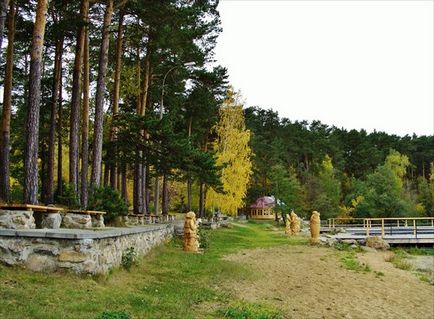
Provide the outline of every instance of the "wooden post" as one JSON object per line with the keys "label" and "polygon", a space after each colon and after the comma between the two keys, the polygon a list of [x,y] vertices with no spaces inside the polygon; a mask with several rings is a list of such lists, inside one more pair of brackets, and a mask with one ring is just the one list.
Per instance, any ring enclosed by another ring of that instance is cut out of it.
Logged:
{"label": "wooden post", "polygon": [[370,229],[369,225],[369,221],[367,218],[366,223],[366,236],[369,236],[369,231]]}
{"label": "wooden post", "polygon": [[416,226],[416,221],[417,220],[413,219],[413,233],[415,237],[417,233]]}
{"label": "wooden post", "polygon": [[397,223],[397,227],[400,227],[400,222],[398,218]]}
{"label": "wooden post", "polygon": [[384,219],[381,219],[381,236],[383,239],[385,234],[384,231],[385,233],[384,228]]}

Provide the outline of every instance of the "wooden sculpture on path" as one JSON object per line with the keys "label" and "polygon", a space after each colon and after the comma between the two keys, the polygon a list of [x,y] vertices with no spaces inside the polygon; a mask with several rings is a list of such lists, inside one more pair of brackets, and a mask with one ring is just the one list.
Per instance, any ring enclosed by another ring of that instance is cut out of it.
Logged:
{"label": "wooden sculpture on path", "polygon": [[290,218],[289,214],[286,214],[285,217],[285,235],[289,235],[291,233]]}
{"label": "wooden sculpture on path", "polygon": [[195,213],[191,211],[186,214],[185,218],[184,227],[184,232],[183,249],[184,251],[197,252],[199,247],[198,237],[197,232],[197,228],[195,214]]}
{"label": "wooden sculpture on path", "polygon": [[297,215],[294,211],[291,211],[290,218],[290,229],[291,235],[297,235],[300,231],[300,220]]}
{"label": "wooden sculpture on path", "polygon": [[320,240],[319,241],[320,229],[320,213],[316,211],[313,211],[310,220],[310,230],[311,234],[310,243],[313,244],[319,244]]}

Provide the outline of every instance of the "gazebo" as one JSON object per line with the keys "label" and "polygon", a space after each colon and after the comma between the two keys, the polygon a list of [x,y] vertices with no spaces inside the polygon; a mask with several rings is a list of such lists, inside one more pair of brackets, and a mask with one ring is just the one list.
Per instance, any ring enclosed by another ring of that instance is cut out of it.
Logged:
{"label": "gazebo", "polygon": [[255,202],[255,203],[250,206],[250,218],[256,220],[274,220],[275,217],[273,208],[275,207],[275,198],[272,196],[265,196],[258,198]]}

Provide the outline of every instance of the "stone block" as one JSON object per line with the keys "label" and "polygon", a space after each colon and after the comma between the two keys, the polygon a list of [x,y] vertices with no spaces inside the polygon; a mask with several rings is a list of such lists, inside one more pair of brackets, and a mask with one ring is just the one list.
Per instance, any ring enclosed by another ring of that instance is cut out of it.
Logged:
{"label": "stone block", "polygon": [[9,229],[33,229],[36,227],[35,222],[32,211],[5,210],[0,210],[0,228]]}
{"label": "stone block", "polygon": [[56,267],[56,264],[52,257],[46,256],[45,255],[31,254],[27,259],[25,263],[25,267],[29,270],[39,272],[51,272],[55,271]]}
{"label": "stone block", "polygon": [[60,213],[45,213],[47,214],[42,214],[41,227],[42,228],[56,229],[60,228],[60,227],[62,220]]}
{"label": "stone block", "polygon": [[66,213],[68,214],[64,214],[62,221],[62,226],[66,228],[75,228],[80,229],[91,228],[92,226],[92,220],[90,216],[91,215],[84,214]]}
{"label": "stone block", "polygon": [[86,255],[83,254],[75,251],[62,251],[58,257],[58,261],[60,262],[79,263],[83,262],[87,259]]}
{"label": "stone block", "polygon": [[105,227],[104,220],[104,219],[103,215],[92,215],[91,219],[92,221],[92,227],[102,228]]}

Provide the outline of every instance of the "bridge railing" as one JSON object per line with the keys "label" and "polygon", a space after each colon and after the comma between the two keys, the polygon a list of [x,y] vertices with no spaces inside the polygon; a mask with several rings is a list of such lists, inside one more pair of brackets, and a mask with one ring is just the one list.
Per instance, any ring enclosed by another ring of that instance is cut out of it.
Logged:
{"label": "bridge railing", "polygon": [[363,228],[365,224],[364,222],[365,218],[329,218],[327,221],[327,226],[332,229],[336,228],[340,228],[352,226],[355,227],[363,225]]}
{"label": "bridge railing", "polygon": [[[385,234],[386,227],[391,227],[391,232],[393,227],[411,228],[413,231],[413,235],[417,237],[418,226],[422,226],[431,228],[434,228],[434,217],[396,217],[392,218],[364,218],[363,226],[366,232],[366,236],[369,236],[371,231],[373,227],[380,227],[381,231],[381,237],[384,238]],[[422,221],[424,225],[420,225]]]}

